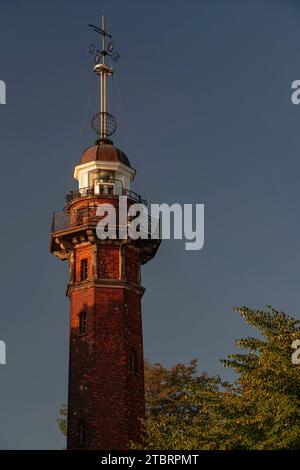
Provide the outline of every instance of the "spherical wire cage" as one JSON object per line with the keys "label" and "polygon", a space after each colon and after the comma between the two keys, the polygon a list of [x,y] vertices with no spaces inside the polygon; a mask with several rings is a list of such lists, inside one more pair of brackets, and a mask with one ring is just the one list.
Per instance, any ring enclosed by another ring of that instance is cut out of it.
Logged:
{"label": "spherical wire cage", "polygon": [[113,115],[107,112],[101,112],[94,115],[91,122],[91,127],[94,132],[98,135],[100,136],[103,132],[106,138],[112,135],[116,131],[117,125],[116,121]]}

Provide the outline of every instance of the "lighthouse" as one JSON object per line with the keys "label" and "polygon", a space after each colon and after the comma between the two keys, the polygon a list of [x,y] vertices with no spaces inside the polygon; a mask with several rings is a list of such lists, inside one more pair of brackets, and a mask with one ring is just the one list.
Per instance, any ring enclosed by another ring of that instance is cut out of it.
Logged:
{"label": "lighthouse", "polygon": [[[159,237],[145,236],[139,238],[119,235],[124,227],[124,218],[119,217],[120,201],[126,199],[128,207],[136,203],[146,204],[142,197],[134,192],[132,186],[136,173],[127,155],[110,140],[117,126],[114,116],[107,111],[107,79],[113,75],[114,69],[111,63],[118,59],[112,42],[107,43],[111,36],[106,32],[103,17],[100,27],[91,25],[93,30],[100,35],[101,41],[100,51],[93,45],[91,51],[95,56],[94,72],[99,78],[100,95],[99,112],[92,118],[92,128],[97,134],[96,142],[84,150],[73,172],[78,188],[67,194],[64,211],[53,214],[50,247],[51,253],[69,263],[70,273],[66,293],[70,301],[68,413],[67,432],[67,449],[119,450],[128,449],[131,441],[139,441],[141,437],[141,420],[145,411],[143,345],[141,300],[145,289],[141,282],[141,267],[155,256],[160,244]],[[99,237],[97,231],[99,207],[110,204],[116,210],[116,237]],[[129,216],[125,225],[130,223]]]}

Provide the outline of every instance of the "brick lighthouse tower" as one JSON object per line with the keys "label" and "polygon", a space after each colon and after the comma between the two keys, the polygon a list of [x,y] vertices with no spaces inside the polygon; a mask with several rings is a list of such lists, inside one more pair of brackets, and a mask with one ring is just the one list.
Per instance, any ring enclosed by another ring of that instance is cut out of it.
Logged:
{"label": "brick lighthouse tower", "polygon": [[[100,78],[101,110],[92,120],[92,126],[98,136],[96,143],[83,152],[79,164],[75,166],[74,177],[78,182],[78,188],[67,195],[64,211],[53,215],[50,249],[53,254],[63,260],[69,260],[70,278],[66,293],[70,300],[70,333],[67,449],[121,450],[128,448],[130,440],[139,440],[141,432],[140,419],[144,414],[144,373],[141,307],[141,300],[144,290],[141,284],[140,267],[155,256],[161,240],[148,237],[133,238],[128,235],[120,237],[121,232],[131,220],[120,215],[120,201],[125,199],[127,206],[144,202],[131,188],[135,173],[125,153],[117,148],[109,138],[116,129],[115,118],[106,110],[106,77],[113,74],[113,67],[105,63],[108,58],[118,59],[111,42],[106,48],[106,34],[103,18],[101,28],[92,27],[102,38],[101,52],[93,48],[95,62],[94,71]],[[98,208],[106,204],[113,205],[116,211],[116,237],[98,237],[97,225],[101,219]]]}

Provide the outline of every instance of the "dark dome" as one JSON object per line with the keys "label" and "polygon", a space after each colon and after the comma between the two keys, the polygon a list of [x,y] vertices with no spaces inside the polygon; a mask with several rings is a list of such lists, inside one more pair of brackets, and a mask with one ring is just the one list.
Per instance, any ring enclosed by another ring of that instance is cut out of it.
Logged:
{"label": "dark dome", "polygon": [[94,161],[120,162],[129,167],[131,167],[130,163],[125,153],[111,144],[109,143],[100,143],[90,147],[85,150],[82,154],[80,163],[82,164]]}

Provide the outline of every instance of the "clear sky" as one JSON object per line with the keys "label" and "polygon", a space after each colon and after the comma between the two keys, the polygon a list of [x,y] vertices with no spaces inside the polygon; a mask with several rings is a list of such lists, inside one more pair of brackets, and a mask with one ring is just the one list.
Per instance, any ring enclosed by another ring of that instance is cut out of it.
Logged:
{"label": "clear sky", "polygon": [[90,129],[90,120],[96,109],[96,81],[88,48],[98,38],[86,25],[99,22],[101,14],[105,15],[117,49],[121,56],[116,68],[116,77],[130,132],[116,111],[119,127],[113,143],[126,151],[133,166],[137,167],[136,190],[152,202],[205,203],[205,247],[200,252],[186,252],[182,241],[164,241],[154,261],[143,267],[143,284],[147,289],[143,299],[144,356],[168,366],[198,356],[201,370],[231,378],[218,361],[235,350],[235,339],[253,333],[233,311],[233,306],[263,307],[270,304],[300,318],[300,184],[300,106],[293,106],[290,99],[292,81],[300,78],[300,2],[284,0],[156,0],[148,1],[0,0],[0,79],[7,83],[7,104],[0,106],[1,303],[0,336],[7,343],[7,366],[0,366],[0,449],[61,449],[66,444],[56,425],[59,408],[67,400],[68,332],[68,300],[65,295],[69,266],[49,254],[49,238],[52,210],[62,210],[65,193],[72,188],[72,167],[79,162],[81,152],[96,139]]}

